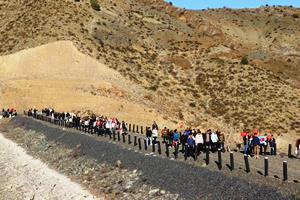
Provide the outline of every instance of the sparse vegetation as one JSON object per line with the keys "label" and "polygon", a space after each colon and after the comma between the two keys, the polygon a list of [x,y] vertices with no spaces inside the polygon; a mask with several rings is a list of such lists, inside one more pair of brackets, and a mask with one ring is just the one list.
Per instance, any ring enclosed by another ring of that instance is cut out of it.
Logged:
{"label": "sparse vegetation", "polygon": [[100,5],[98,1],[99,0],[90,0],[91,6],[94,10],[99,11],[101,10]]}
{"label": "sparse vegetation", "polygon": [[249,64],[248,56],[246,55],[242,57],[241,62],[242,65],[246,65]]}

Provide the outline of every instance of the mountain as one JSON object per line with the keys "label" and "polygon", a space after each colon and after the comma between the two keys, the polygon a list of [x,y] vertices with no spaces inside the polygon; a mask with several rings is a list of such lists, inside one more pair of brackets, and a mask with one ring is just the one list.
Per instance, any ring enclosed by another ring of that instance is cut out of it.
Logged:
{"label": "mountain", "polygon": [[[208,128],[219,129],[226,133],[230,141],[239,140],[238,133],[243,130],[260,129],[261,133],[270,132],[278,137],[278,145],[283,148],[300,136],[300,17],[300,9],[291,7],[262,7],[255,9],[227,9],[187,10],[175,7],[161,0],[148,1],[144,0],[99,0],[100,11],[93,10],[88,0],[21,0],[1,0],[0,5],[0,44],[0,55],[5,56],[26,49],[59,41],[71,41],[80,52],[95,59],[100,63],[112,69],[123,77],[125,85],[120,86],[128,95],[119,97],[142,107],[133,122],[147,124],[145,116],[159,116],[163,123],[176,128],[179,122],[184,122],[187,126],[200,127],[202,131]],[[129,114],[134,115],[130,108],[125,106],[122,117],[126,120]],[[10,86],[3,83],[12,76],[0,75],[1,81],[4,89]],[[87,73],[72,77],[73,80],[80,79],[87,79],[91,76]],[[90,109],[96,107],[74,105],[73,109]],[[249,64],[241,64],[241,59],[247,55]],[[30,101],[26,101],[20,108],[32,106]],[[95,90],[91,84],[86,84],[85,90]],[[22,83],[14,84],[14,88],[22,88]],[[13,79],[20,80],[26,71]],[[66,96],[57,101],[70,101]],[[50,76],[52,64],[48,64]],[[7,99],[13,98],[13,94],[7,95]],[[44,104],[51,104],[45,99]],[[133,88],[139,88],[137,93]],[[50,103],[55,106],[55,100]],[[66,75],[61,79],[68,79]],[[87,97],[92,94],[86,92]],[[98,79],[102,79],[100,73]]]}

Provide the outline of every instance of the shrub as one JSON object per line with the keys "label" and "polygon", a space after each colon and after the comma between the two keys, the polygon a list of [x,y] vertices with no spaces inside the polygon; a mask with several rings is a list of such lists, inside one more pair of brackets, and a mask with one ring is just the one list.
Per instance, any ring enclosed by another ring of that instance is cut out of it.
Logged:
{"label": "shrub", "polygon": [[293,16],[291,17],[295,18],[299,18],[299,14],[295,13],[291,15]]}
{"label": "shrub", "polygon": [[91,6],[94,10],[99,11],[100,11],[100,6],[98,0],[90,0]]}
{"label": "shrub", "polygon": [[241,64],[245,65],[249,64],[248,58],[245,54],[245,56],[243,56],[241,60]]}

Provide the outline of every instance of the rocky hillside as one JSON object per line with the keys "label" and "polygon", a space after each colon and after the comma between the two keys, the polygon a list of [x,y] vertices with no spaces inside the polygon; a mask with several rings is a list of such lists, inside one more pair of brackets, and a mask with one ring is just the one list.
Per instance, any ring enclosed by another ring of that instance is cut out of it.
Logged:
{"label": "rocky hillside", "polygon": [[[161,0],[150,1],[144,0],[99,0],[101,10],[97,11],[92,8],[89,0],[21,0],[1,0],[0,5],[0,44],[0,54],[4,55],[13,53],[23,49],[61,40],[71,40],[80,51],[97,59],[101,62],[120,72],[124,77],[145,88],[149,92],[143,96],[145,102],[164,115],[166,119],[175,123],[183,121],[190,125],[205,128],[209,127],[222,129],[227,133],[236,133],[243,129],[257,128],[263,131],[270,131],[274,134],[284,136],[281,145],[299,136],[300,132],[300,60],[300,10],[292,7],[263,7],[255,9],[247,9],[235,10],[225,8],[193,11],[176,8]],[[249,64],[245,65],[240,64],[241,58],[248,54]]]}

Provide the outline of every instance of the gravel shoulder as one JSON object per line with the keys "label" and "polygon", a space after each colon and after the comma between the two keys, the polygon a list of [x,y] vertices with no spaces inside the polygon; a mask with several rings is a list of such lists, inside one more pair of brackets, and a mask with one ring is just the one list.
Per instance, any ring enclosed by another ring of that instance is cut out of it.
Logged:
{"label": "gravel shoulder", "polygon": [[179,194],[178,198],[191,199],[299,199],[299,191],[293,191],[290,194],[281,192],[280,187],[270,186],[266,184],[258,183],[252,183],[241,178],[236,177],[217,171],[210,170],[203,167],[199,167],[186,163],[172,160],[154,155],[145,156],[144,152],[138,152],[131,149],[125,148],[111,142],[98,140],[94,138],[77,132],[67,131],[24,117],[17,117],[5,128],[21,127],[27,130],[34,130],[37,134],[41,134],[45,136],[47,141],[50,141],[68,146],[70,148],[75,148],[80,144],[81,150],[84,154],[100,163],[106,163],[112,166],[120,159],[124,168],[130,170],[137,170],[141,173],[140,177],[144,183],[151,186],[160,188],[175,194]]}
{"label": "gravel shoulder", "polygon": [[0,199],[12,200],[35,199],[45,199],[86,200],[92,200],[101,199],[95,197],[87,191],[82,188],[78,183],[73,182],[65,176],[49,168],[45,164],[29,155],[20,147],[15,143],[7,139],[0,133],[0,184]]}

